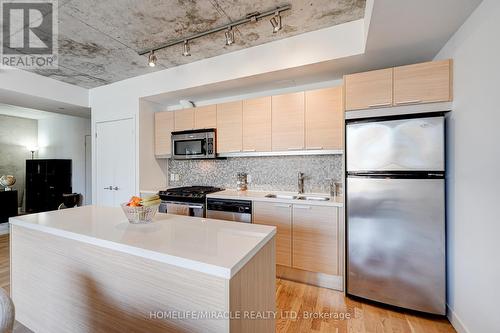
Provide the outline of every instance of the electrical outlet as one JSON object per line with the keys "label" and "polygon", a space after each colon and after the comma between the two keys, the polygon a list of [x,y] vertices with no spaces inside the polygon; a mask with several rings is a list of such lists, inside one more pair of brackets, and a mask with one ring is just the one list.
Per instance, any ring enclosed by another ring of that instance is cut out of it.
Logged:
{"label": "electrical outlet", "polygon": [[247,182],[248,184],[252,183],[252,176],[251,175],[247,175]]}
{"label": "electrical outlet", "polygon": [[174,177],[175,179],[173,180],[178,181],[180,180],[180,178],[179,174],[175,174],[174,176],[176,177]]}
{"label": "electrical outlet", "polygon": [[175,181],[175,174],[171,173],[170,176],[170,181]]}

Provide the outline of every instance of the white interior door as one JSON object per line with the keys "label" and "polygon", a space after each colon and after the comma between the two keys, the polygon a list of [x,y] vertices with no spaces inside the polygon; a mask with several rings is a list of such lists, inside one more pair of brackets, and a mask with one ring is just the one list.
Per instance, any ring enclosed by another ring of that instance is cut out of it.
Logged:
{"label": "white interior door", "polygon": [[96,123],[96,179],[97,193],[96,204],[106,206],[117,206],[123,202],[128,201],[129,197],[135,193],[135,128],[133,119],[124,119],[115,121]]}
{"label": "white interior door", "polygon": [[85,139],[85,189],[84,204],[86,205],[90,205],[92,201],[92,178],[92,172],[91,174],[92,163],[91,158],[92,160],[91,144],[92,146],[91,140],[91,136],[86,134]]}
{"label": "white interior door", "polygon": [[114,122],[114,129],[117,133],[114,139],[113,149],[114,165],[114,179],[113,184],[114,202],[114,206],[118,206],[122,203],[127,202],[131,196],[136,194],[135,187],[135,159],[135,125],[133,119],[127,119]]}

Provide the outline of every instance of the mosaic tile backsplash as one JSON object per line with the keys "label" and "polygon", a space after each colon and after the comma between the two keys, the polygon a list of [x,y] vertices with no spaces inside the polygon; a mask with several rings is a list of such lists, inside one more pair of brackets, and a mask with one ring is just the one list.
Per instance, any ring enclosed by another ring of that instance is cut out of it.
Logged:
{"label": "mosaic tile backsplash", "polygon": [[[268,157],[251,157],[229,158],[225,160],[197,160],[187,161],[168,159],[169,187],[200,185],[216,186],[235,190],[237,173],[244,172],[248,174],[251,181],[248,186],[249,190],[297,191],[297,172],[303,172],[306,176],[304,186],[305,192],[324,193],[329,193],[329,179],[334,179],[337,183],[342,181],[342,155],[316,155],[314,156],[290,156]],[[179,176],[179,181],[170,181],[170,174],[175,174]]]}

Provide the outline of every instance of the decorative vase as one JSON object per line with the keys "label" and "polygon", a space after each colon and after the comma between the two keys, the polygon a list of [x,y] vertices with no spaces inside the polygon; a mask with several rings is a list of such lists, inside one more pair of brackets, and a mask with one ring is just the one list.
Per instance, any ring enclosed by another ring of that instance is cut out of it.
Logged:
{"label": "decorative vase", "polygon": [[2,175],[4,176],[0,177],[0,185],[4,186],[5,187],[5,191],[10,191],[11,189],[10,187],[14,185],[16,182],[16,178],[12,175]]}

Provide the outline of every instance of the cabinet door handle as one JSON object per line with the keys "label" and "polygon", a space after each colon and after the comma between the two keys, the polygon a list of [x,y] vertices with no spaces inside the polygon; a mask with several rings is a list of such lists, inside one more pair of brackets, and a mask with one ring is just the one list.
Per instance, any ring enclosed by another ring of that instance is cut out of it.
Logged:
{"label": "cabinet door handle", "polygon": [[420,103],[423,101],[419,100],[410,100],[406,101],[396,102],[397,105],[410,104]]}
{"label": "cabinet door handle", "polygon": [[243,152],[256,152],[256,149],[245,149],[247,150],[243,150]]}
{"label": "cabinet door handle", "polygon": [[323,147],[308,147],[307,150],[323,150]]}
{"label": "cabinet door handle", "polygon": [[104,190],[112,190],[113,189],[112,186],[108,186],[110,187],[104,187]]}
{"label": "cabinet door handle", "polygon": [[311,209],[311,206],[306,206],[294,205],[294,208],[299,209]]}
{"label": "cabinet door handle", "polygon": [[116,191],[117,190],[119,190],[119,187],[116,186],[112,189]]}
{"label": "cabinet door handle", "polygon": [[275,204],[274,207],[283,208],[290,208],[291,206],[290,204],[286,205],[288,204]]}
{"label": "cabinet door handle", "polygon": [[287,150],[293,151],[305,149],[302,147],[289,147],[291,148],[287,148]]}
{"label": "cabinet door handle", "polygon": [[387,103],[381,103],[368,105],[369,108],[374,108],[378,107],[389,106],[393,104],[389,102]]}

